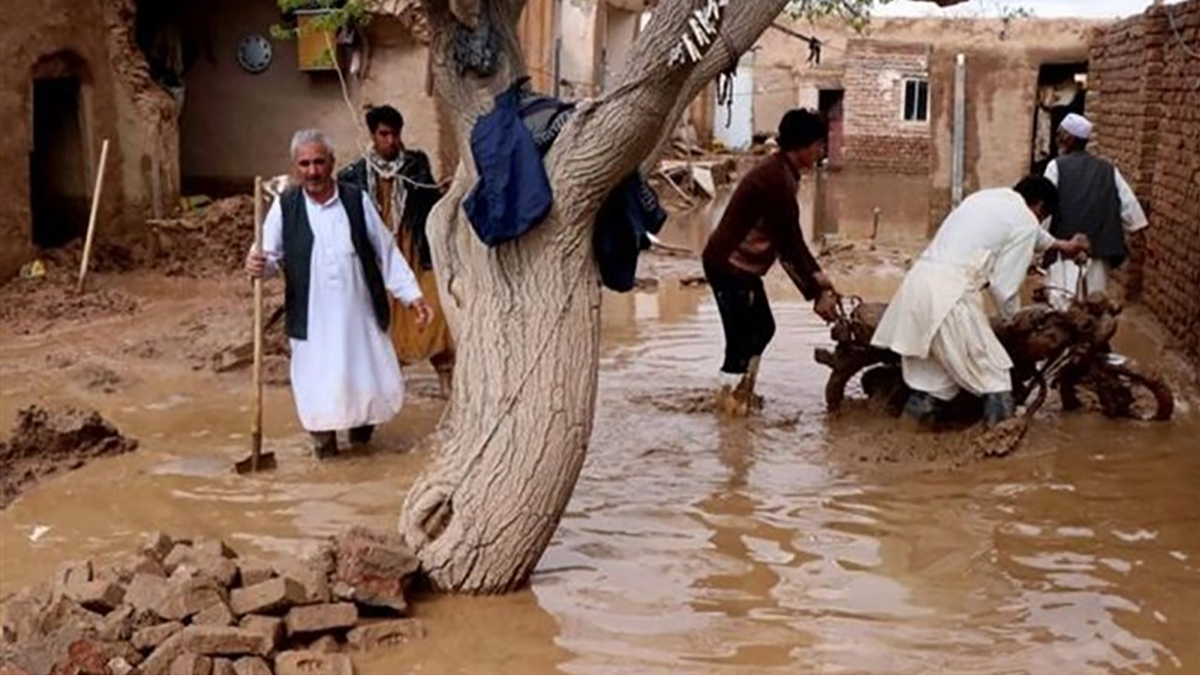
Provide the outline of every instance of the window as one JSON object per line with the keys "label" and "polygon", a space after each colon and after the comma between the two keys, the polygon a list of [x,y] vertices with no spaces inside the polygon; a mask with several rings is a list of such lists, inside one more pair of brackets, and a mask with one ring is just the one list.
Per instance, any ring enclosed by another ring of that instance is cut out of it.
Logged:
{"label": "window", "polygon": [[904,81],[905,87],[903,119],[907,121],[919,122],[928,120],[928,79],[909,79]]}

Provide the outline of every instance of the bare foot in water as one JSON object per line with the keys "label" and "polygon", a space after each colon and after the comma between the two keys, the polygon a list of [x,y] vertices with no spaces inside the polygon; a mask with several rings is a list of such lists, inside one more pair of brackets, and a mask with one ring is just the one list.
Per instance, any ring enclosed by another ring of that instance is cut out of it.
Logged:
{"label": "bare foot in water", "polygon": [[748,391],[740,385],[736,388],[725,384],[718,391],[716,395],[715,408],[719,412],[732,417],[746,417],[750,412],[760,410],[763,405],[763,397]]}

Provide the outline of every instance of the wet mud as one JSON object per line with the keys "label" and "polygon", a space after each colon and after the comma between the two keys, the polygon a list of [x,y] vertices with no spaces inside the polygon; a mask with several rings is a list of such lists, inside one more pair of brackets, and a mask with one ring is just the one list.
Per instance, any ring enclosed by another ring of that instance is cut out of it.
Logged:
{"label": "wet mud", "polygon": [[[603,297],[599,394],[589,454],[567,512],[527,590],[500,598],[416,597],[411,602],[426,639],[355,656],[361,673],[520,672],[757,673],[828,672],[1185,672],[1200,669],[1200,517],[1197,395],[1155,323],[1139,307],[1126,310],[1114,348],[1165,373],[1178,397],[1176,416],[1168,423],[1114,422],[1091,410],[1066,413],[1048,404],[1013,453],[985,459],[955,438],[909,431],[865,403],[857,381],[840,415],[824,411],[826,368],[813,361],[813,349],[832,346],[828,331],[778,270],[765,280],[778,327],[759,378],[763,410],[744,420],[717,415],[710,409],[724,338],[709,288],[682,281],[700,268],[692,256],[647,255],[638,275],[657,280],[652,290]],[[19,335],[0,325],[0,423],[30,403],[88,405],[140,442],[138,452],[103,458],[30,487],[0,514],[0,595],[40,581],[60,563],[89,556],[102,565],[131,551],[153,530],[225,540],[244,556],[303,557],[349,525],[394,529],[405,492],[430,458],[430,437],[443,411],[435,373],[425,364],[406,370],[406,408],[362,450],[324,463],[314,460],[286,386],[266,389],[265,446],[280,459],[277,471],[241,477],[229,469],[248,449],[250,386],[248,370],[213,371],[211,356],[249,336],[249,287],[242,278],[171,278],[158,272],[99,276],[98,283],[140,300],[137,316],[59,323],[42,334]],[[862,246],[834,251],[821,260],[842,290],[872,300],[887,300],[904,270],[904,249]],[[698,251],[695,234],[684,221],[665,230],[663,240]],[[91,365],[109,369],[123,381],[111,388],[89,386]]]}
{"label": "wet mud", "polygon": [[155,223],[151,234],[154,265],[167,275],[194,278],[227,274],[241,269],[249,243],[254,240],[253,222],[254,208],[252,196],[241,195],[221,199],[172,219],[165,219]]}
{"label": "wet mud", "polygon": [[117,317],[130,317],[141,308],[141,301],[134,296],[118,290],[103,288],[80,294],[76,291],[78,266],[72,269],[51,265],[45,277],[26,279],[14,279],[0,286],[0,323],[5,324],[12,333],[18,335],[34,335],[46,332],[61,324],[85,322]]}
{"label": "wet mud", "polygon": [[137,441],[124,436],[96,411],[64,407],[47,409],[34,405],[18,411],[16,423],[8,439],[0,442],[0,509],[6,507],[27,487],[47,477],[79,468],[94,459],[131,452],[137,448]]}

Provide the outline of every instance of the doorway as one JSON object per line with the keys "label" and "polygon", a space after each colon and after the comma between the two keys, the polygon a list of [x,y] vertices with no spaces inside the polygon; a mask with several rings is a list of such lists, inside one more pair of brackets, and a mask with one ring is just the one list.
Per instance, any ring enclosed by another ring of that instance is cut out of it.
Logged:
{"label": "doorway", "polygon": [[30,190],[33,243],[40,248],[59,247],[82,235],[85,231],[88,209],[88,193],[85,170],[89,157],[84,151],[81,110],[81,83],[78,77],[70,76],[37,77],[33,81],[33,145],[30,155]]}
{"label": "doorway", "polygon": [[1041,175],[1049,162],[1058,155],[1056,136],[1059,124],[1070,113],[1084,114],[1087,89],[1088,63],[1045,64],[1040,67],[1037,86],[1038,102],[1034,115],[1030,166],[1032,174]]}
{"label": "doorway", "polygon": [[827,120],[828,130],[826,153],[830,167],[839,167],[842,161],[843,129],[843,113],[844,89],[821,89],[818,93],[818,103],[819,113]]}

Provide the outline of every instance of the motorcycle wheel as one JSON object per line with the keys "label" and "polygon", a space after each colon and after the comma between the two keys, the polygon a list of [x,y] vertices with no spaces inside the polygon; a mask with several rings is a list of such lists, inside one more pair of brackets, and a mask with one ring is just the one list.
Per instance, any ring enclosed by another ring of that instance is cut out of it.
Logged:
{"label": "motorcycle wheel", "polygon": [[1166,421],[1172,417],[1174,409],[1174,397],[1170,387],[1158,376],[1142,369],[1134,362],[1128,361],[1122,364],[1104,364],[1098,367],[1093,379],[1102,410],[1108,418],[1130,418],[1148,421]]}

